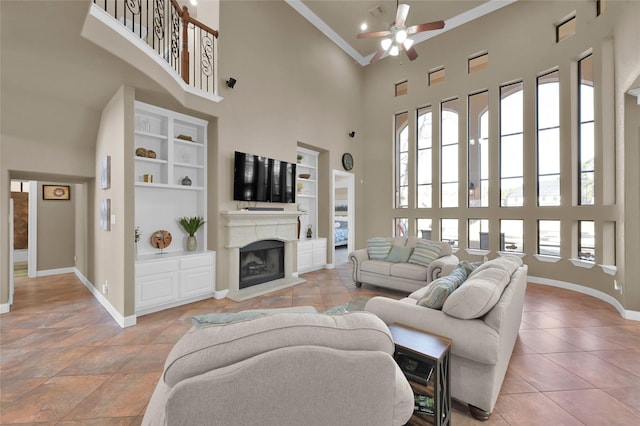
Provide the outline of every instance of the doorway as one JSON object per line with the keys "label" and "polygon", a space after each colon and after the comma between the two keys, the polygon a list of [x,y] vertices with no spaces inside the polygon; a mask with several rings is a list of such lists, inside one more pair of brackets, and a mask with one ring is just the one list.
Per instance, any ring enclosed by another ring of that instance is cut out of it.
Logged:
{"label": "doorway", "polygon": [[348,254],[354,250],[355,232],[355,214],[354,207],[355,203],[354,188],[354,174],[337,170],[333,170],[332,179],[332,222],[333,226],[332,241],[332,257],[334,266],[342,265],[348,262]]}

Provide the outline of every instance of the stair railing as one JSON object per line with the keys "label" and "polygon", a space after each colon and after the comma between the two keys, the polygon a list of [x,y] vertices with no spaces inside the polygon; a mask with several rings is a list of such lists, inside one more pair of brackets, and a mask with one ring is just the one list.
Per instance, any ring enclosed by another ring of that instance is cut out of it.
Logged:
{"label": "stair railing", "polygon": [[181,7],[176,0],[93,0],[94,4],[102,8],[152,48],[183,80],[187,85],[212,94],[216,92],[215,75],[217,69],[216,58],[216,40],[219,32],[191,17],[186,6]]}

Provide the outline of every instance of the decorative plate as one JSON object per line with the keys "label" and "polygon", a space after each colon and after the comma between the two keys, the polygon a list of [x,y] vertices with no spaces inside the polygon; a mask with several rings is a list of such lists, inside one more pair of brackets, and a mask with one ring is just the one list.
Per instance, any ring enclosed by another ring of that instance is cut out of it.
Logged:
{"label": "decorative plate", "polygon": [[164,230],[159,230],[152,233],[151,240],[151,245],[156,248],[163,249],[167,247],[171,244],[172,240],[172,236],[168,231]]}

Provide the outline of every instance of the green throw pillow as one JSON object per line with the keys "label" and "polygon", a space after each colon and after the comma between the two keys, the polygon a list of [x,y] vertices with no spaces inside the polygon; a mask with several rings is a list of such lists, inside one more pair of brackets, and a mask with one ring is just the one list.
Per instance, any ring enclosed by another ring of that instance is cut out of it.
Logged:
{"label": "green throw pillow", "polygon": [[407,262],[411,255],[413,251],[413,247],[393,246],[386,260],[392,263],[403,263]]}
{"label": "green throw pillow", "polygon": [[230,313],[215,313],[193,316],[192,321],[193,325],[197,328],[209,325],[220,324],[225,324],[240,321],[248,320],[268,315],[263,312],[232,312]]}
{"label": "green throw pillow", "polygon": [[466,279],[468,274],[467,270],[462,266],[458,266],[450,275],[438,278],[429,284],[425,293],[422,298],[418,300],[417,305],[429,308],[441,310],[444,304],[449,295],[455,291]]}
{"label": "green throw pillow", "polygon": [[385,238],[381,237],[376,237],[368,240],[368,251],[369,259],[374,260],[386,260],[391,250],[391,242]]}
{"label": "green throw pillow", "polygon": [[431,243],[429,240],[419,239],[417,243],[415,248],[409,259],[409,263],[417,264],[423,266],[428,267],[431,262],[436,259],[440,257],[441,248],[439,245]]}

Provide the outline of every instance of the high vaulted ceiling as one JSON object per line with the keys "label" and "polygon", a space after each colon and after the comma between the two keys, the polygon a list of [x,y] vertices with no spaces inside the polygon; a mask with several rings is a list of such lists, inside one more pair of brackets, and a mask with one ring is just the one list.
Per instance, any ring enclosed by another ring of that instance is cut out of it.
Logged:
{"label": "high vaulted ceiling", "polygon": [[[368,26],[367,32],[388,30],[395,19],[398,0],[284,0],[362,65],[366,65],[380,47],[380,38],[364,39],[357,39],[357,34],[361,32],[360,25],[365,21]],[[410,7],[406,24],[408,26],[441,20],[445,21],[445,29],[416,34],[413,38],[416,43],[423,41],[508,5],[517,0],[400,0],[399,3],[407,3]]]}

